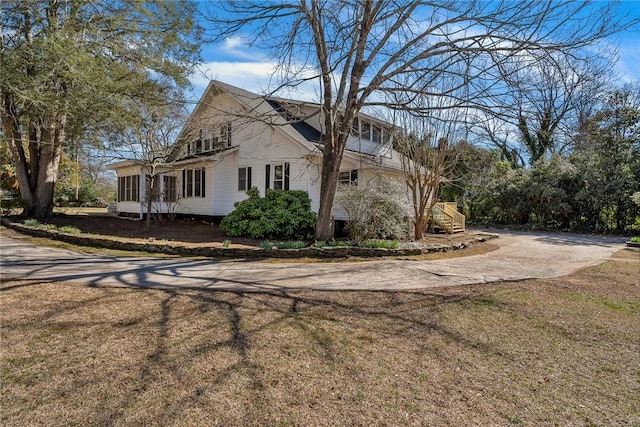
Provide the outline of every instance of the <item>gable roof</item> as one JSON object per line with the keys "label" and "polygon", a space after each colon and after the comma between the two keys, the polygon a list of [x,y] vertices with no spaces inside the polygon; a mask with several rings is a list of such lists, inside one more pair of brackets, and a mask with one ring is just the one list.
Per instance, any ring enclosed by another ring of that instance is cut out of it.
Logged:
{"label": "gable roof", "polygon": [[[293,140],[308,150],[312,154],[319,154],[322,148],[320,144],[322,136],[322,132],[310,123],[310,119],[319,115],[321,110],[321,104],[265,95],[259,95],[238,87],[212,79],[193,111],[189,120],[200,111],[212,107],[207,100],[224,93],[228,94],[238,102],[246,112],[272,126],[279,129]],[[366,144],[359,143],[357,138],[350,138],[345,149],[345,156],[353,159],[364,160],[374,167],[386,167],[396,170],[401,168],[400,154],[387,144],[370,143]],[[388,129],[394,126],[367,114],[360,113],[358,117]],[[184,127],[176,141],[186,137]],[[181,147],[177,143],[178,146],[173,158],[175,160]],[[303,115],[302,108],[313,111]]]}

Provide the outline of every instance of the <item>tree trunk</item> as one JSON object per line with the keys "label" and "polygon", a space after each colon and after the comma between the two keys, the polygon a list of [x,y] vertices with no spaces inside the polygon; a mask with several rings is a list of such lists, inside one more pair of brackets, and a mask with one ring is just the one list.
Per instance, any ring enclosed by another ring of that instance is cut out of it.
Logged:
{"label": "tree trunk", "polygon": [[36,218],[47,218],[53,216],[53,209],[54,205],[53,201],[55,184],[57,180],[58,170],[62,154],[62,145],[64,141],[64,129],[42,129],[42,141],[39,148],[40,152],[38,164],[38,173],[36,179],[36,186],[32,189],[33,193],[33,210],[32,215]]}
{"label": "tree trunk", "polygon": [[65,119],[59,121],[57,128],[53,126],[49,129],[42,129],[39,133],[30,130],[29,157],[28,159],[22,145],[21,134],[17,123],[3,116],[3,128],[8,137],[10,147],[16,166],[16,174],[18,179],[21,197],[23,204],[23,216],[39,218],[40,219],[49,217],[53,215],[53,198],[55,185],[62,153],[62,146],[65,137],[64,128]]}
{"label": "tree trunk", "polygon": [[151,222],[151,215],[153,204],[152,193],[152,189],[154,185],[155,177],[154,175],[147,175],[146,183],[145,188],[145,197],[147,202],[146,205],[147,210],[146,215],[145,222],[145,226],[147,230],[150,228]]}
{"label": "tree trunk", "polygon": [[319,207],[316,229],[316,240],[321,241],[327,241],[332,239],[334,234],[334,228],[333,207],[338,181],[341,156],[336,152],[325,145],[325,151],[323,154],[323,158],[321,174],[321,183]]}

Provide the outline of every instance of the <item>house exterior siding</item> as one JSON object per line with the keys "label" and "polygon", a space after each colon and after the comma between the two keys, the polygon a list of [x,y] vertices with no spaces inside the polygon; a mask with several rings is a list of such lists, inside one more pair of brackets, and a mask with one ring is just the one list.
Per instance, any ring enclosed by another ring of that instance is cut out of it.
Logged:
{"label": "house exterior siding", "polygon": [[[309,136],[296,129],[285,115],[280,116],[263,98],[219,82],[212,82],[178,138],[173,155],[163,167],[166,174],[176,176],[179,200],[174,206],[176,213],[188,215],[209,216],[223,216],[233,211],[235,203],[247,199],[246,190],[238,189],[238,178],[239,168],[251,168],[251,186],[258,188],[260,194],[264,196],[267,185],[267,165],[269,165],[269,188],[273,188],[274,171],[277,165],[288,168],[288,189],[307,191],[313,211],[318,212],[320,196],[320,174],[322,154],[313,141],[308,140]],[[351,136],[347,149],[364,154],[358,160],[345,155],[340,171],[359,170],[358,180],[365,180],[377,173],[385,174],[383,170],[373,171],[371,163],[380,145]],[[118,202],[117,212],[142,214],[146,212],[144,204],[144,174],[141,166],[117,164],[110,167],[117,171],[118,176],[134,173],[140,174],[141,203],[129,202]],[[192,195],[188,198],[183,190],[185,183],[183,170],[203,168],[205,177],[204,197]],[[193,145],[188,149],[189,141],[199,137],[198,146],[209,146],[208,138],[215,138],[222,126],[231,128],[230,144],[224,143],[218,150],[194,152]],[[314,105],[293,102],[294,110],[307,117],[305,124],[310,135],[316,130],[319,136],[322,128],[322,115],[314,113]],[[154,212],[166,212],[169,208],[166,203],[159,202],[154,204]],[[334,209],[334,219],[345,220],[345,214],[337,205]],[[269,121],[257,117],[265,112],[272,115]]]}

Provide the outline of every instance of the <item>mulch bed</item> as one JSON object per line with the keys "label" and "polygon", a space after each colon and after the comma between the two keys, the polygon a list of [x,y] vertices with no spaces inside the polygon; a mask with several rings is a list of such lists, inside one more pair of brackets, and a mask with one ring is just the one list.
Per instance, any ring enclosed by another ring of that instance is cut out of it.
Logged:
{"label": "mulch bed", "polygon": [[[107,216],[79,215],[73,215],[57,214],[45,222],[61,227],[66,226],[76,227],[84,233],[111,236],[129,239],[150,239],[182,242],[196,246],[202,246],[210,244],[218,245],[227,240],[231,240],[233,246],[259,246],[264,239],[255,239],[226,236],[217,224],[199,220],[187,219],[177,219],[172,222],[152,222],[148,229],[144,221]],[[419,242],[425,244],[437,244],[460,243],[468,240],[471,233],[467,232],[453,235],[441,234],[429,234]],[[17,217],[13,221],[22,222]]]}

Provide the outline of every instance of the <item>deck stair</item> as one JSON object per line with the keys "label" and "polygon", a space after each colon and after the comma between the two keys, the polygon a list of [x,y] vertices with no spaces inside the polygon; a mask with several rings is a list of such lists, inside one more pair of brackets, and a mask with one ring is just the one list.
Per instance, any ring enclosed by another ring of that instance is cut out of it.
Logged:
{"label": "deck stair", "polygon": [[433,224],[439,227],[449,234],[452,234],[465,231],[465,216],[457,211],[457,204],[449,202],[439,202],[434,205],[432,209],[432,216]]}

